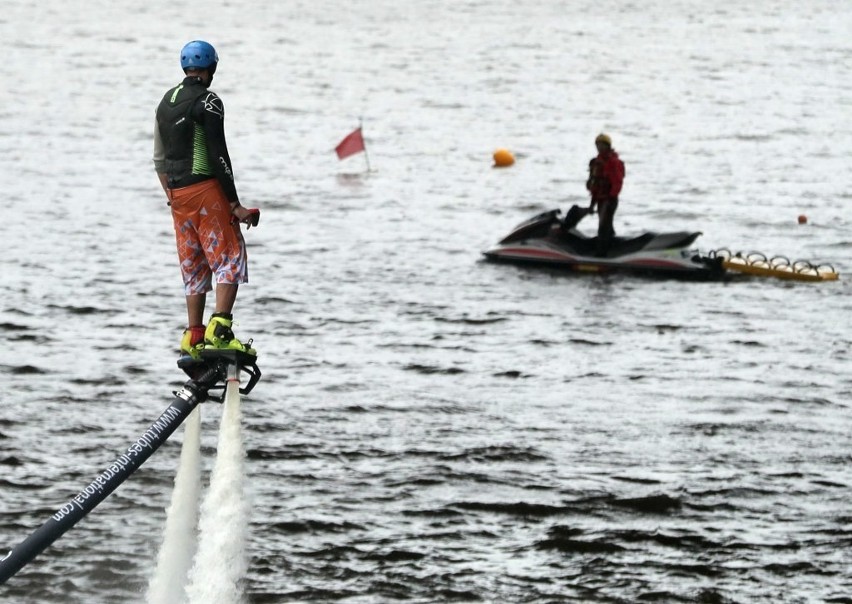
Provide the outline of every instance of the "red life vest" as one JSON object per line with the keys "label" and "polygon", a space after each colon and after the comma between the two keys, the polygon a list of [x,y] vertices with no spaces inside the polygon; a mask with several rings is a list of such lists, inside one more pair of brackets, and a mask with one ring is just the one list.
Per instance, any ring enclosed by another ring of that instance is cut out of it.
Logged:
{"label": "red life vest", "polygon": [[612,198],[617,198],[622,188],[625,174],[625,166],[613,149],[601,154],[589,161],[589,178],[586,185],[594,201]]}

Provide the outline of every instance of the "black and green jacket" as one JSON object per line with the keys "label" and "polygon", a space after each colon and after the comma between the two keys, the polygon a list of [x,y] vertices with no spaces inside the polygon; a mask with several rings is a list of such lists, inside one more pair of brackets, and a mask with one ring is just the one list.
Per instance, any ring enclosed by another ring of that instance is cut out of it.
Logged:
{"label": "black and green jacket", "polygon": [[154,161],[156,170],[167,175],[169,188],[180,188],[213,178],[218,180],[230,202],[239,202],[224,132],[224,106],[219,96],[206,88],[198,77],[189,76],[179,85],[167,91],[157,109],[156,120]]}

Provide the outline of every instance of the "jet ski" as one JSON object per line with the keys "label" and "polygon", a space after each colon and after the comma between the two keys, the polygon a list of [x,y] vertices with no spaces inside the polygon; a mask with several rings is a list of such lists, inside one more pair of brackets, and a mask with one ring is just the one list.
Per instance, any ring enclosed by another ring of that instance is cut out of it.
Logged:
{"label": "jet ski", "polygon": [[591,211],[587,209],[574,205],[562,220],[559,209],[541,213],[519,224],[495,246],[483,252],[488,260],[522,264],[534,264],[561,267],[577,271],[603,273],[622,271],[652,276],[705,280],[721,279],[726,273],[721,258],[704,256],[691,246],[702,233],[685,231],[662,233],[647,232],[634,237],[614,237],[604,252],[600,251],[598,237],[588,237],[577,229],[578,222]]}

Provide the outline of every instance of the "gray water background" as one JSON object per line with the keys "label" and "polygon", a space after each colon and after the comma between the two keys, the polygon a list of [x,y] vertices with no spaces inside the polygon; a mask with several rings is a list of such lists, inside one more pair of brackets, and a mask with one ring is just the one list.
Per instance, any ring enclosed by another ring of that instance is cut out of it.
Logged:
{"label": "gray water background", "polygon": [[[183,379],[174,362],[185,313],[168,210],[150,163],[153,110],[165,90],[179,81],[178,49],[191,38],[214,42],[222,57],[213,88],[224,98],[230,150],[243,203],[263,209],[261,226],[248,232],[251,282],[239,292],[237,335],[255,338],[265,379],[243,404],[252,514],[246,594],[249,602],[636,602],[852,602],[850,355],[850,153],[852,142],[852,4],[826,1],[517,2],[230,2],[199,7],[163,2],[5,2],[0,17],[0,165],[4,286],[0,361],[0,548],[18,543],[118,456],[160,414]],[[628,169],[616,226],[621,235],[648,230],[702,230],[701,249],[753,250],[832,263],[843,273],[840,282],[816,285],[763,280],[702,284],[568,274],[481,263],[480,252],[533,212],[583,202],[586,165],[598,131],[609,132]],[[97,510],[0,589],[0,602],[140,602],[155,561],[179,452],[182,430]],[[339,163],[331,149],[362,117],[374,173],[365,174],[361,155]],[[211,467],[220,409],[203,407],[205,459]],[[491,169],[491,153],[500,146],[514,151],[518,162],[508,170]]]}

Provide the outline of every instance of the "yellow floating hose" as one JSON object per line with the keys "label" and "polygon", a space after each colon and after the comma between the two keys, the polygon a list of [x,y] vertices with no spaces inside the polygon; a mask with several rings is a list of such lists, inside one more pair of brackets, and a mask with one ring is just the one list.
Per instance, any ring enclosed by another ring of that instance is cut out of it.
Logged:
{"label": "yellow floating hose", "polygon": [[723,248],[709,252],[710,258],[721,258],[723,267],[728,270],[751,275],[765,277],[772,277],[789,280],[804,281],[834,281],[839,279],[839,274],[831,264],[816,264],[803,260],[791,261],[783,256],[776,256],[769,258],[764,254],[759,252],[739,252],[733,253],[729,250]]}

